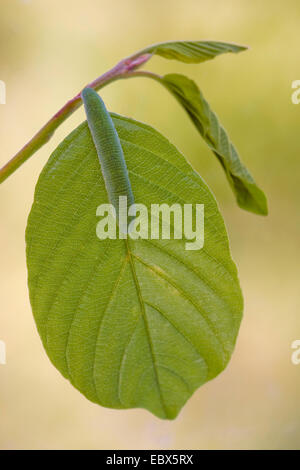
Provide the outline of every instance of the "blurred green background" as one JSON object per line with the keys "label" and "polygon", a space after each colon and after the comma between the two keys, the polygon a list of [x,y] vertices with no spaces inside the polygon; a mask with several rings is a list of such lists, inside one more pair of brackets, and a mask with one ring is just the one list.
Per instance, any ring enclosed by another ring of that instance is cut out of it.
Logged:
{"label": "blurred green background", "polygon": [[89,402],[64,379],[49,362],[35,328],[28,299],[25,259],[24,232],[37,178],[52,150],[84,117],[82,108],[62,126],[51,141],[0,187],[0,297],[0,338],[7,344],[7,366],[0,365],[0,448],[5,449],[114,449],[281,449],[300,448],[300,367],[291,363],[291,341],[300,338],[299,266],[300,214],[300,178],[300,107],[291,103],[291,82],[300,78],[300,53],[299,0],[208,0],[84,0],[0,0],[0,77],[7,85],[7,104],[0,106],[1,166],[18,151],[47,120],[88,82],[114,65],[119,59],[154,42],[179,39],[214,39],[249,45],[251,49],[238,55],[228,54],[201,65],[186,65],[155,57],[146,67],[158,73],[181,72],[196,80],[233,140],[248,167],[268,196],[270,215],[264,218],[244,212],[238,208],[219,164],[207,148],[175,100],[156,83],[143,78],[117,82],[104,89],[102,95],[109,109],[151,124],[169,138],[185,155],[204,178],[218,199],[229,233],[233,256],[237,264],[245,300],[244,318],[234,355],[228,368],[216,379],[197,391],[174,422],[161,421],[143,410],[118,411],[102,408]]}

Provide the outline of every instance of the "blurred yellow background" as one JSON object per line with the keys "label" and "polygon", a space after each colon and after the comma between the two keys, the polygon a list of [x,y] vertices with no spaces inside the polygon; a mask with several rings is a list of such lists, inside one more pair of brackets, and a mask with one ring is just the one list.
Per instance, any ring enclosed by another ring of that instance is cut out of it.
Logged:
{"label": "blurred yellow background", "polygon": [[291,342],[300,338],[299,266],[300,216],[300,136],[300,107],[291,103],[291,82],[300,78],[300,7],[299,0],[208,0],[0,0],[0,79],[7,83],[7,105],[0,105],[0,166],[7,162],[59,108],[88,82],[111,67],[121,58],[152,43],[178,39],[214,39],[249,45],[251,49],[238,55],[228,54],[201,65],[186,65],[156,57],[146,67],[158,73],[181,72],[196,80],[239,150],[241,156],[268,197],[270,216],[264,218],[244,212],[238,208],[221,168],[174,99],[156,83],[142,78],[117,82],[104,89],[102,95],[109,109],[151,124],[165,135],[184,153],[210,186],[217,198],[228,228],[233,256],[237,264],[245,300],[244,318],[233,358],[225,372],[196,392],[175,421],[161,421],[144,410],[119,411],[102,408],[87,401],[52,366],[45,353],[35,327],[28,299],[24,233],[38,175],[50,154],[61,140],[84,118],[83,109],[78,110],[57,132],[53,139],[0,187],[0,244],[1,248],[0,293],[0,337],[7,345],[7,365],[0,365],[0,449],[280,449],[300,449],[300,367],[291,363]]}

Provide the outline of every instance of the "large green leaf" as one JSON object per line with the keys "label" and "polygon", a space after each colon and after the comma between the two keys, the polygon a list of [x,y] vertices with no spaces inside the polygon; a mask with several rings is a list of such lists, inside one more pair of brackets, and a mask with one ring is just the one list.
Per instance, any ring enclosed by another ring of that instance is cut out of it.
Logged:
{"label": "large green leaf", "polygon": [[236,269],[230,255],[226,230],[215,200],[205,183],[193,170],[181,154],[163,137],[151,127],[116,115],[112,115],[123,148],[136,203],[143,203],[149,208],[152,203],[176,203],[205,204],[205,241],[203,249],[196,251],[185,251],[185,240],[99,240],[96,235],[96,208],[108,200],[95,148],[86,121],[66,138],[53,153],[39,178],[26,232],[27,256],[30,297],[36,324],[49,358],[65,377],[90,400],[107,407],[120,408],[144,407],[161,418],[174,418],[186,401],[198,387],[214,377],[224,369],[233,351],[242,315],[242,299]]}
{"label": "large green leaf", "polygon": [[217,41],[171,41],[169,42],[159,43],[148,47],[139,52],[139,55],[147,53],[158,55],[167,59],[173,59],[187,63],[200,63],[213,58],[221,54],[230,52],[233,53],[237,53],[246,50],[247,47],[234,44]]}
{"label": "large green leaf", "polygon": [[184,108],[201,135],[217,157],[221,164],[226,174],[228,180],[236,196],[237,202],[240,207],[246,210],[263,215],[267,215],[268,211],[266,198],[262,190],[258,187],[253,178],[241,160],[236,149],[229,139],[228,135],[223,127],[220,123],[217,116],[211,109],[208,103],[199,89],[195,82],[180,74],[169,74],[162,77],[155,78],[166,87],[171,92]]}

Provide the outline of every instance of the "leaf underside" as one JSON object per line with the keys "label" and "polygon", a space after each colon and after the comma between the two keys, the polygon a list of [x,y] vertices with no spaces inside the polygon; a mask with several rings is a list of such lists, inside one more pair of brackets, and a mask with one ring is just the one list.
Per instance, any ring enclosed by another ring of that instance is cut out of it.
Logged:
{"label": "leaf underside", "polygon": [[174,96],[183,107],[187,113],[202,137],[216,156],[224,169],[227,178],[232,189],[235,194],[237,202],[241,208],[260,215],[267,215],[268,211],[266,197],[262,190],[258,187],[253,178],[241,160],[236,149],[230,140],[224,128],[220,123],[217,115],[213,112],[196,83],[185,76],[180,74],[167,74],[159,80]]}
{"label": "leaf underside", "polygon": [[246,50],[247,46],[242,46],[235,44],[217,41],[171,41],[169,42],[159,43],[148,47],[141,51],[140,54],[147,53],[158,55],[167,59],[172,59],[187,63],[200,63],[212,59],[220,54],[229,53],[237,53]]}
{"label": "leaf underside", "polygon": [[86,121],[73,131],[54,152],[40,175],[26,231],[28,278],[31,304],[36,324],[49,358],[64,376],[91,401],[112,408],[146,408],[160,418],[174,419],[184,404],[197,388],[220,373],[228,363],[234,347],[242,315],[242,298],[235,266],[230,255],[226,230],[215,200],[208,188],[183,157],[167,140],[151,127],[117,115],[112,115],[124,153],[136,203],[143,203],[149,208],[152,203],[176,203],[205,204],[205,247],[198,251],[185,251],[185,240],[99,240],[96,235],[96,208],[108,200],[94,145]]}

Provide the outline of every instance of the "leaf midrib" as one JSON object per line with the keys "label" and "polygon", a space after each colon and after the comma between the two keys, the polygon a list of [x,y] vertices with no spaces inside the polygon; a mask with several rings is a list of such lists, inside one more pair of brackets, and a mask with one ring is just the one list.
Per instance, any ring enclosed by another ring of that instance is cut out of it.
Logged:
{"label": "leaf midrib", "polygon": [[145,329],[147,336],[150,350],[152,358],[153,368],[154,374],[161,403],[165,416],[168,416],[168,414],[166,406],[161,389],[157,367],[154,349],[150,333],[150,329],[147,318],[146,314],[145,305],[143,298],[136,271],[133,258],[134,256],[130,249],[130,243],[129,239],[126,239],[125,242],[126,247],[129,258],[130,264],[135,285],[140,305],[145,327]]}

